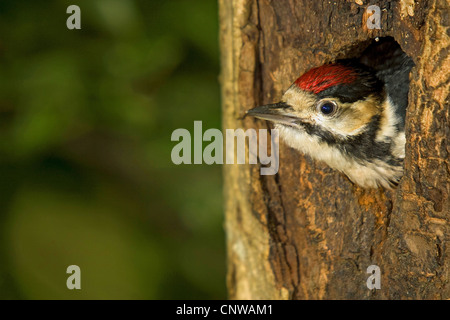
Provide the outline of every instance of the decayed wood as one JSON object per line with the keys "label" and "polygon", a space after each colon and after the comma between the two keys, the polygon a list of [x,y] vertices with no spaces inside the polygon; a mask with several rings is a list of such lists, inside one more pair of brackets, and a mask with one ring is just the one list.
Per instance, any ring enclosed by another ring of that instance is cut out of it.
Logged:
{"label": "decayed wood", "polygon": [[[364,1],[220,0],[220,33],[222,68],[222,92],[223,128],[265,128],[266,122],[241,117],[245,111],[257,105],[275,102],[296,78],[308,69],[339,58],[357,56],[375,36],[392,36],[416,64],[412,71],[406,129],[407,141],[404,177],[396,191],[364,190],[354,185],[343,175],[318,162],[313,161],[281,143],[279,173],[274,176],[260,176],[258,165],[224,165],[224,189],[228,254],[228,285],[230,298],[247,299],[450,299],[450,250],[449,237],[450,233],[449,94],[449,6],[447,0],[411,1]],[[381,9],[381,30],[367,29],[365,22],[367,18],[366,7],[376,3]],[[381,290],[369,290],[366,285],[366,267],[377,264],[381,271]]]}

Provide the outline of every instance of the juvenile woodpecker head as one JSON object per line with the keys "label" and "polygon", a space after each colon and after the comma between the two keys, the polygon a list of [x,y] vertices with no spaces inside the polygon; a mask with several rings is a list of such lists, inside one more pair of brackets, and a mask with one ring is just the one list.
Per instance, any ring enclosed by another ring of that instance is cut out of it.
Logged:
{"label": "juvenile woodpecker head", "polygon": [[[399,74],[397,69],[393,68],[387,72],[391,77],[380,76],[374,69],[355,60],[341,60],[334,63],[311,69],[296,80],[282,97],[281,102],[254,108],[248,111],[249,115],[273,122],[281,137],[288,145],[318,160],[324,161],[331,167],[343,172],[355,183],[367,188],[382,186],[389,188],[396,186],[402,175],[402,163],[405,153],[404,115],[407,103],[408,83],[403,74],[409,75],[410,65]],[[387,84],[397,73],[398,81],[405,81],[402,94],[391,94]]]}

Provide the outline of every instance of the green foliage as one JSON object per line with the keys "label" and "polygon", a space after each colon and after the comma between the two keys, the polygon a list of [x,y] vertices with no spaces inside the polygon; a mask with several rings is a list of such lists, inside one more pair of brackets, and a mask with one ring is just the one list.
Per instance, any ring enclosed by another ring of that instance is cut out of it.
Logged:
{"label": "green foliage", "polygon": [[[225,263],[221,189],[221,167],[205,165],[176,166],[171,162],[170,153],[174,143],[170,141],[171,132],[180,127],[192,130],[194,120],[202,120],[205,128],[220,127],[217,5],[215,1],[158,0],[34,1],[0,1],[0,167],[0,226],[1,230],[0,261],[0,298],[39,299],[118,299],[225,298]],[[66,267],[72,264],[80,265],[82,274],[82,290],[73,292],[66,288]],[[81,9],[81,30],[67,30],[66,7],[76,3]]]}

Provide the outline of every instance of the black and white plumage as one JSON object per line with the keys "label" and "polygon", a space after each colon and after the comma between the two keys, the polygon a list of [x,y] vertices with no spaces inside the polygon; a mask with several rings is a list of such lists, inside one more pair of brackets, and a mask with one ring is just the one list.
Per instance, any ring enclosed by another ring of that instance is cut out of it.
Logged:
{"label": "black and white plumage", "polygon": [[329,166],[344,173],[355,183],[367,188],[382,186],[389,188],[396,186],[403,173],[402,164],[405,154],[405,115],[408,102],[409,76],[413,63],[396,42],[389,38],[385,38],[369,46],[358,59],[345,59],[310,70],[297,79],[284,94],[280,103],[257,107],[248,111],[249,115],[274,122],[275,128],[279,130],[280,136],[288,145],[318,160],[326,162]]}

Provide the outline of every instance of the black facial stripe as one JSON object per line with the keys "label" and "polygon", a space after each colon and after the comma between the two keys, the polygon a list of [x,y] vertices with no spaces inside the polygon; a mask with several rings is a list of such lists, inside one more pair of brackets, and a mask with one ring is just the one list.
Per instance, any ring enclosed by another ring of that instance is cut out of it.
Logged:
{"label": "black facial stripe", "polygon": [[389,155],[392,153],[390,151],[392,144],[391,142],[383,142],[375,141],[380,122],[380,116],[377,115],[372,118],[365,131],[356,136],[348,137],[345,139],[340,138],[327,131],[323,130],[320,126],[309,123],[302,123],[300,124],[308,134],[316,136],[322,141],[333,147],[337,148],[344,153],[349,155],[354,158],[369,161],[378,159],[391,165],[398,165],[401,163],[401,159],[396,159]]}

